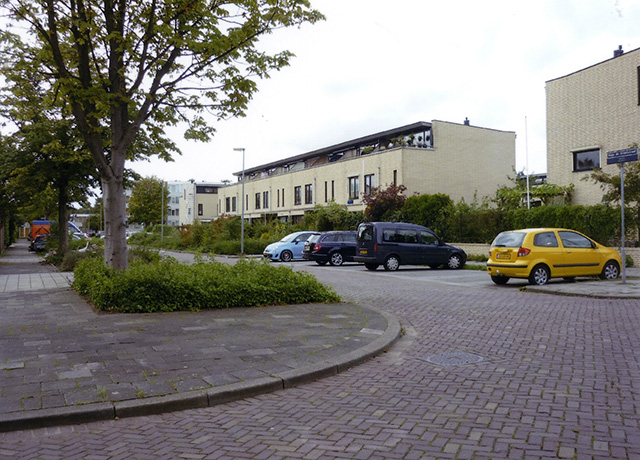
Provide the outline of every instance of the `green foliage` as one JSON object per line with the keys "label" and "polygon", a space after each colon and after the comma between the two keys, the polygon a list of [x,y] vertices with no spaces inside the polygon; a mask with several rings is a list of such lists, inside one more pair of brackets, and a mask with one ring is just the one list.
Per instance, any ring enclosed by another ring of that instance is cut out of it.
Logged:
{"label": "green foliage", "polygon": [[325,205],[316,205],[313,211],[309,213],[305,216],[305,224],[307,228],[313,229],[319,231],[348,230],[355,230],[359,224],[364,221],[364,215],[360,212],[355,213],[349,211],[346,206],[338,204],[333,200]]}
{"label": "green foliage", "polygon": [[365,219],[370,222],[381,221],[389,221],[396,220],[395,214],[402,209],[407,198],[403,195],[407,188],[403,185],[397,185],[391,184],[385,190],[381,187],[374,187],[369,194],[364,195],[363,200],[366,206],[364,213]]}
{"label": "green foliage", "polygon": [[425,226],[430,228],[442,238],[449,240],[453,236],[452,229],[455,213],[455,207],[450,197],[445,194],[436,194],[430,195],[427,194],[408,197],[400,214],[403,221],[409,222]]}
{"label": "green foliage", "polygon": [[[17,80],[31,81],[42,89],[43,98],[64,108],[67,117],[73,117],[76,128],[98,171],[105,196],[105,210],[108,241],[106,247],[108,264],[121,269],[127,268],[125,234],[120,230],[125,222],[125,206],[123,186],[126,160],[135,160],[157,155],[166,160],[180,150],[168,134],[168,129],[182,123],[187,126],[185,138],[208,141],[216,130],[208,119],[220,120],[243,115],[258,86],[257,81],[288,65],[293,55],[288,51],[266,52],[259,40],[279,28],[299,26],[324,19],[321,13],[311,8],[307,0],[272,1],[268,0],[235,1],[224,3],[195,0],[184,2],[119,2],[115,3],[5,0],[0,3],[5,20],[0,35],[3,82]],[[15,95],[19,101],[28,98],[28,90]],[[15,110],[24,111],[17,102]]]}
{"label": "green foliage", "polygon": [[74,274],[74,287],[81,295],[85,296],[100,310],[113,312],[136,313],[179,311],[196,311],[208,309],[317,302],[340,302],[339,297],[331,290],[320,283],[311,274],[295,272],[284,266],[274,266],[265,261],[254,261],[240,260],[234,265],[212,262],[200,262],[189,266],[170,260],[157,263],[131,262],[129,271],[119,271],[106,267],[102,259],[87,259],[78,264]]}
{"label": "green foliage", "polygon": [[[130,222],[148,225],[155,223],[160,223],[164,215],[165,220],[167,218],[169,206],[169,190],[165,183],[156,177],[149,177],[138,180],[133,187],[129,204]],[[162,205],[164,202],[164,210]]]}

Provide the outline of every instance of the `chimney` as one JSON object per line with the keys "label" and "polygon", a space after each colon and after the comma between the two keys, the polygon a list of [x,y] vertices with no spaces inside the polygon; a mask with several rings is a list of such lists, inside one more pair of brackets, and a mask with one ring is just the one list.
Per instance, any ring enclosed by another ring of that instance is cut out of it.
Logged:
{"label": "chimney", "polygon": [[469,121],[468,117],[465,117],[464,124],[465,126],[469,126],[470,125],[470,121]]}
{"label": "chimney", "polygon": [[622,45],[619,45],[619,47],[616,51],[615,49],[613,54],[614,58],[618,57],[624,54],[624,52],[622,48]]}

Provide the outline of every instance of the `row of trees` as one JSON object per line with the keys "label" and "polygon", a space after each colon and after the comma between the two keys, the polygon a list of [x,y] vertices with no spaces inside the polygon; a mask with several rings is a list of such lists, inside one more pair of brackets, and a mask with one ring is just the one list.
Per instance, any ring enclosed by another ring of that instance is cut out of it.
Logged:
{"label": "row of trees", "polygon": [[[292,54],[287,51],[268,53],[259,48],[259,38],[277,29],[320,21],[324,17],[311,7],[308,0],[236,0],[222,4],[196,0],[185,2],[160,1],[94,0],[79,2],[0,0],[6,22],[0,35],[3,113],[14,129],[10,139],[2,139],[14,148],[12,161],[29,153],[51,155],[52,165],[65,171],[49,184],[48,190],[58,187],[57,218],[63,226],[73,191],[87,178],[99,183],[103,194],[106,263],[116,269],[126,269],[128,264],[125,228],[125,162],[156,155],[168,161],[179,150],[165,132],[166,127],[186,123],[186,137],[206,141],[216,131],[206,118],[210,115],[216,120],[243,115],[260,79],[289,64]],[[6,220],[16,212],[11,206],[27,206],[38,201],[21,196],[20,186],[7,184],[14,180],[13,171],[2,170],[0,182],[13,190],[1,201],[0,219]],[[53,132],[55,139],[46,139]],[[37,167],[39,173],[48,169]]]}

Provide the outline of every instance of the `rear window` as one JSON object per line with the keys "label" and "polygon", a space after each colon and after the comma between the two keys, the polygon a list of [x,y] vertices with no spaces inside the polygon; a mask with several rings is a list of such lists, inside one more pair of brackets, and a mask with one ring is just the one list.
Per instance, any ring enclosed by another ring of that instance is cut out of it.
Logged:
{"label": "rear window", "polygon": [[358,240],[363,241],[372,241],[373,239],[374,228],[370,225],[363,225],[359,227],[358,232]]}
{"label": "rear window", "polygon": [[312,235],[306,242],[315,243],[320,239],[321,235]]}
{"label": "rear window", "polygon": [[496,237],[492,243],[492,247],[520,247],[524,239],[526,234],[522,232],[503,232]]}

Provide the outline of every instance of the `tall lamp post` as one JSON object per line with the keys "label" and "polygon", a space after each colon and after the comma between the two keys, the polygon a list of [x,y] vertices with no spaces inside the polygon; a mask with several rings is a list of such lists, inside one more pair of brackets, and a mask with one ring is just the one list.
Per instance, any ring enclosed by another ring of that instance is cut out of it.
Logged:
{"label": "tall lamp post", "polygon": [[234,151],[242,152],[242,184],[241,207],[241,254],[244,254],[244,223],[245,201],[245,148],[233,148]]}

